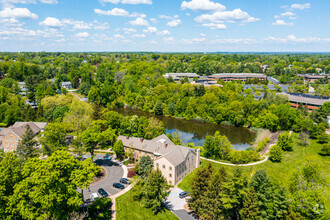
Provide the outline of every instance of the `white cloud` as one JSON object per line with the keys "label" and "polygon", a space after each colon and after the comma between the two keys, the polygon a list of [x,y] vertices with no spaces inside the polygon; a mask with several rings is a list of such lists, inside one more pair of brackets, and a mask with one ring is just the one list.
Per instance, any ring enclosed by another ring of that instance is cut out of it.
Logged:
{"label": "white cloud", "polygon": [[60,22],[64,23],[62,24],[73,25],[73,29],[78,30],[90,29],[92,28],[92,24],[91,23],[87,23],[83,21],[79,21],[70,19],[64,19]]}
{"label": "white cloud", "polygon": [[172,37],[165,37],[162,39],[166,42],[170,42],[174,41],[174,38]]}
{"label": "white cloud", "polygon": [[272,25],[277,26],[292,26],[293,24],[294,23],[287,22],[283,20],[276,20],[276,22],[274,23],[272,23]]}
{"label": "white cloud", "polygon": [[213,30],[218,29],[227,29],[227,26],[225,24],[221,23],[204,23],[206,24],[202,24],[202,26],[208,27]]}
{"label": "white cloud", "polygon": [[26,8],[12,8],[14,9],[8,8],[6,8],[1,11],[0,12],[0,17],[5,18],[16,18],[33,19],[38,19],[38,15],[37,15],[34,13],[30,12],[30,10]]}
{"label": "white cloud", "polygon": [[303,4],[292,4],[290,8],[293,9],[297,9],[302,10],[310,8],[310,3],[307,3]]}
{"label": "white cloud", "polygon": [[128,34],[133,33],[137,31],[136,29],[130,28],[123,28],[123,29],[127,35]]}
{"label": "white cloud", "polygon": [[158,20],[155,18],[150,18],[149,20],[153,23],[158,23]]}
{"label": "white cloud", "polygon": [[129,14],[126,10],[118,8],[114,8],[111,10],[106,11],[99,9],[94,9],[94,12],[101,15],[119,16],[129,16]]}
{"label": "white cloud", "polygon": [[147,4],[151,5],[152,4],[152,0],[100,0],[101,3],[111,3],[116,4],[120,3],[125,4]]}
{"label": "white cloud", "polygon": [[200,36],[205,37],[206,35],[204,33],[200,33]]}
{"label": "white cloud", "polygon": [[132,17],[140,17],[144,18],[147,16],[145,14],[141,13],[134,12],[129,16]]}
{"label": "white cloud", "polygon": [[288,12],[281,13],[281,16],[293,16],[296,14],[290,11],[286,11]]}
{"label": "white cloud", "polygon": [[122,0],[122,4],[147,4],[151,5],[152,4],[152,0]]}
{"label": "white cloud", "polygon": [[159,15],[159,18],[164,19],[173,19],[173,17],[165,15]]}
{"label": "white cloud", "polygon": [[201,43],[206,41],[206,38],[194,38],[192,39],[183,39],[182,38],[181,43],[186,44],[190,44]]}
{"label": "white cloud", "polygon": [[87,32],[80,32],[75,35],[75,36],[79,38],[85,38],[90,36],[91,35]]}
{"label": "white cloud", "polygon": [[182,10],[186,9],[190,9],[194,11],[205,11],[209,12],[214,11],[223,11],[227,8],[225,6],[219,3],[216,3],[209,0],[193,0],[189,2],[185,1],[182,2],[181,7]]}
{"label": "white cloud", "polygon": [[180,19],[175,19],[173,20],[168,22],[167,25],[171,27],[175,27],[181,24],[182,23]]}
{"label": "white cloud", "polygon": [[65,26],[64,23],[62,23],[59,19],[52,17],[48,17],[43,21],[38,24],[40,25],[52,28],[60,28]]}
{"label": "white cloud", "polygon": [[129,21],[129,22],[131,25],[136,26],[149,26],[149,22],[146,20],[140,17],[139,17],[137,18],[135,19],[137,20]]}
{"label": "white cloud", "polygon": [[47,4],[56,4],[59,2],[56,0],[38,0],[42,3]]}
{"label": "white cloud", "polygon": [[248,44],[260,42],[255,39],[247,38],[240,38],[232,39],[228,38],[230,39],[217,39],[211,42],[211,43],[220,44],[234,44],[241,43]]}
{"label": "white cloud", "polygon": [[245,22],[254,22],[260,20],[257,18],[251,17],[248,13],[243,11],[240,9],[236,9],[232,11],[215,12],[212,14],[204,14],[195,18],[195,21],[203,23],[206,22],[218,23],[229,22],[234,22],[238,21]]}
{"label": "white cloud", "polygon": [[143,32],[148,33],[153,33],[157,32],[157,28],[155,27],[149,26],[148,28],[143,30]]}
{"label": "white cloud", "polygon": [[94,29],[97,30],[106,30],[110,28],[107,22],[101,23],[100,23],[96,21],[94,21],[95,25],[94,23]]}
{"label": "white cloud", "polygon": [[298,38],[294,35],[290,35],[286,38],[283,38],[269,37],[264,41],[273,41],[283,43],[293,43],[291,42],[300,43],[311,43],[326,42],[329,40],[327,39],[323,39],[315,37],[299,38]]}
{"label": "white cloud", "polygon": [[162,30],[164,31],[159,31],[158,30],[157,35],[168,35],[171,33],[167,30]]}
{"label": "white cloud", "polygon": [[134,38],[144,38],[147,36],[144,34],[135,34],[131,36]]}
{"label": "white cloud", "polygon": [[115,34],[114,37],[117,38],[124,39],[124,36],[123,36],[119,34]]}

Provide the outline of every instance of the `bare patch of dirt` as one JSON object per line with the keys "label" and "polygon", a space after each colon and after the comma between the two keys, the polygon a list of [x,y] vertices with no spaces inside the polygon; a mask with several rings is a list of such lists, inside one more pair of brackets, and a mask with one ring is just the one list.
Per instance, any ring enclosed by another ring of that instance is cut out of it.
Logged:
{"label": "bare patch of dirt", "polygon": [[90,184],[94,184],[98,182],[104,178],[106,174],[106,172],[101,166],[101,171],[95,176],[94,177],[93,182]]}

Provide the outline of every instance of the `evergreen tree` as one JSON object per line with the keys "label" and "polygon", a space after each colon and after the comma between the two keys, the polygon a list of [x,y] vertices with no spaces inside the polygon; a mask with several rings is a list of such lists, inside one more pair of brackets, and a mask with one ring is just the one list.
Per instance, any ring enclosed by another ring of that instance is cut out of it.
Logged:
{"label": "evergreen tree", "polygon": [[199,213],[203,203],[203,194],[205,193],[209,186],[210,182],[210,178],[213,172],[213,167],[211,163],[208,163],[206,167],[197,170],[193,179],[191,185],[192,190],[191,190],[190,194],[192,198],[189,204],[190,207],[197,213]]}
{"label": "evergreen tree", "polygon": [[38,142],[34,139],[35,135],[35,134],[29,125],[26,125],[25,128],[25,132],[23,136],[22,135],[22,140],[18,143],[16,151],[21,160],[26,160],[27,158],[36,156],[38,152],[38,150],[36,147],[36,146]]}
{"label": "evergreen tree", "polygon": [[154,213],[155,214],[162,210],[163,207],[162,202],[166,200],[166,199],[169,194],[168,190],[169,188],[167,181],[162,175],[161,171],[158,169],[154,171],[150,173],[150,174],[146,180],[144,190],[144,204],[146,208],[150,208]]}
{"label": "evergreen tree", "polygon": [[155,106],[153,110],[154,110],[154,114],[157,115],[163,115],[163,103],[160,101],[158,101]]}
{"label": "evergreen tree", "polygon": [[288,132],[285,132],[278,136],[278,138],[277,145],[281,147],[283,149],[281,150],[288,151],[292,151],[292,145],[293,143],[292,138]]}
{"label": "evergreen tree", "polygon": [[253,187],[250,187],[248,190],[246,195],[244,199],[242,208],[240,211],[240,215],[243,220],[247,219],[251,220],[255,220],[260,219],[259,215],[260,215],[259,209],[257,196],[255,191]]}
{"label": "evergreen tree", "polygon": [[153,162],[149,155],[145,156],[143,156],[140,158],[139,165],[139,174],[143,176],[141,177],[147,177],[152,170],[153,166]]}
{"label": "evergreen tree", "polygon": [[273,145],[275,146],[272,146],[269,153],[270,153],[270,160],[274,162],[280,162],[282,159],[283,152],[282,148],[278,145]]}
{"label": "evergreen tree", "polygon": [[229,179],[228,178],[226,171],[224,167],[221,167],[220,170],[215,173],[211,178],[209,186],[206,191],[205,194],[203,194],[201,199],[200,216],[204,218],[205,219],[219,219],[223,218],[223,203],[222,203],[220,195],[224,187],[225,182]]}

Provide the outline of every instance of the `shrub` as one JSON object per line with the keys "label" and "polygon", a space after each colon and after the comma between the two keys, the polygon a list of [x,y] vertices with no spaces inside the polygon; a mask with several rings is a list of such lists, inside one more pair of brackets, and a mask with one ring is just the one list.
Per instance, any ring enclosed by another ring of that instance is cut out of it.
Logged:
{"label": "shrub", "polygon": [[6,127],[9,126],[5,123],[0,123],[0,127]]}
{"label": "shrub", "polygon": [[324,144],[321,150],[321,155],[328,156],[330,155],[330,144]]}
{"label": "shrub", "polygon": [[128,173],[127,177],[130,178],[131,178],[137,175],[133,170],[129,170]]}
{"label": "shrub", "polygon": [[278,138],[277,145],[281,147],[282,150],[287,151],[292,151],[292,145],[293,143],[292,138],[288,132],[285,132],[278,136]]}
{"label": "shrub", "polygon": [[270,139],[271,138],[267,137],[265,138],[260,142],[258,144],[257,150],[258,152],[262,151],[267,144],[270,140]]}
{"label": "shrub", "polygon": [[323,143],[328,143],[329,141],[329,135],[325,133],[324,133],[318,136],[318,143],[325,144]]}
{"label": "shrub", "polygon": [[258,152],[251,150],[234,150],[230,152],[229,159],[232,163],[237,164],[245,164],[250,162],[257,161],[258,160],[260,155],[259,154]]}
{"label": "shrub", "polygon": [[274,145],[270,150],[270,160],[274,162],[280,162],[282,159],[283,152],[282,148],[278,145]]}

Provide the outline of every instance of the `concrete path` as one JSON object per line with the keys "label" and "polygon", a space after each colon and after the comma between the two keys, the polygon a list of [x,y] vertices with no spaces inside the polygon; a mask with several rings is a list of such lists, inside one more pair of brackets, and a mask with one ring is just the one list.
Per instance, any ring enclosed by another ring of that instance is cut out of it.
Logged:
{"label": "concrete path", "polygon": [[269,156],[266,156],[265,159],[261,160],[263,161],[258,161],[253,163],[245,164],[235,164],[222,162],[206,158],[202,157],[200,158],[211,162],[212,162],[224,165],[233,166],[252,166],[266,162],[269,158]]}

